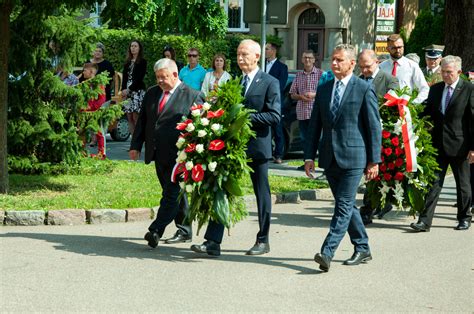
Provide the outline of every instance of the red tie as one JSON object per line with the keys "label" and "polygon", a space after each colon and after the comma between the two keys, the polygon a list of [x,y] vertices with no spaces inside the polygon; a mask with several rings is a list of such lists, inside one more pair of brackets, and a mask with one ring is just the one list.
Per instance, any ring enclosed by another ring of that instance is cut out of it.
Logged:
{"label": "red tie", "polygon": [[398,62],[396,61],[393,62],[392,76],[396,77],[397,69]]}
{"label": "red tie", "polygon": [[159,113],[161,113],[169,97],[170,92],[169,91],[165,91],[163,96],[159,104],[158,114]]}

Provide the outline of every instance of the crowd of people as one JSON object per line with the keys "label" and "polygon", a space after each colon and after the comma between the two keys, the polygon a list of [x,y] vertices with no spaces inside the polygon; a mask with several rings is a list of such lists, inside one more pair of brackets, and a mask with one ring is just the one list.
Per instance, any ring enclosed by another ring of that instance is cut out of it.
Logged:
{"label": "crowd of people", "polygon": [[[433,144],[438,151],[437,159],[440,169],[436,171],[436,179],[425,200],[425,209],[411,228],[416,232],[429,232],[448,165],[452,169],[456,183],[457,201],[457,230],[468,230],[471,224],[472,188],[474,156],[474,85],[461,79],[462,60],[455,56],[442,56],[444,46],[432,45],[425,48],[426,68],[421,69],[415,55],[405,56],[403,37],[395,33],[387,38],[388,55],[382,59],[371,49],[356,50],[353,46],[346,44],[336,46],[331,54],[330,70],[324,71],[316,66],[317,56],[312,50],[304,51],[301,56],[303,70],[297,73],[289,91],[291,99],[296,101],[296,113],[304,149],[304,164],[302,168],[309,177],[313,177],[316,156],[319,151],[319,167],[323,168],[335,200],[335,207],[328,234],[314,260],[322,271],[328,271],[338,245],[347,231],[354,246],[354,254],[343,264],[356,265],[372,259],[365,226],[371,223],[374,215],[382,216],[391,209],[391,203],[382,208],[372,208],[366,194],[360,211],[355,204],[355,198],[362,175],[368,180],[378,177],[381,158],[381,127],[378,100],[390,90],[407,87],[418,92],[414,103],[423,104],[426,108],[422,114],[430,117],[434,125],[431,131]],[[170,46],[164,48],[162,58],[153,65],[157,84],[147,90],[144,81],[147,63],[143,56],[143,47],[139,41],[130,42],[124,67],[121,93],[132,136],[129,154],[132,160],[137,160],[145,145],[145,163],[155,162],[157,176],[163,191],[157,216],[144,236],[149,246],[156,248],[168,224],[174,221],[178,229],[165,243],[191,242],[192,238],[191,224],[185,220],[188,205],[186,198],[179,199],[180,185],[171,180],[177,149],[175,144],[180,134],[175,127],[183,115],[189,115],[192,104],[202,102],[230,78],[225,55],[217,54],[213,57],[211,67],[208,71],[199,63],[200,51],[194,47],[187,51],[188,64],[184,65],[176,59],[176,51]],[[252,40],[243,40],[237,50],[237,61],[242,77],[241,82],[245,106],[255,110],[251,115],[252,128],[258,135],[248,143],[252,182],[257,201],[259,227],[254,244],[245,254],[252,255],[266,254],[270,251],[269,234],[271,216],[271,202],[268,175],[269,162],[282,163],[284,140],[281,121],[285,109],[282,105],[283,92],[288,79],[288,68],[278,57],[278,46],[272,43],[265,45],[266,64],[259,64],[261,51],[258,43]],[[219,256],[225,226],[211,220],[206,231],[204,243],[192,245],[191,250],[198,253]],[[99,43],[80,80],[90,78],[86,71],[98,72],[106,70],[113,76],[114,70],[110,62],[104,59],[104,47]],[[68,84],[75,84],[75,80],[62,71],[57,74]],[[110,87],[105,87],[105,96],[110,98]],[[358,65],[359,75],[354,74]]]}

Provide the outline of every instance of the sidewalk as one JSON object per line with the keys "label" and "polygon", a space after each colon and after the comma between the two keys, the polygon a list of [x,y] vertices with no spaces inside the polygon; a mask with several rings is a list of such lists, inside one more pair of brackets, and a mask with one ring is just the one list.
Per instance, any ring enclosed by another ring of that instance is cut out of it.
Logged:
{"label": "sidewalk", "polygon": [[[438,207],[433,226],[430,233],[412,233],[407,225],[414,220],[403,214],[390,216],[390,220],[376,220],[368,229],[373,260],[364,265],[351,267],[342,265],[342,261],[350,257],[353,250],[347,237],[342,241],[328,273],[320,273],[313,257],[320,247],[328,230],[333,205],[332,201],[305,201],[299,204],[278,204],[273,207],[271,234],[271,253],[254,257],[243,255],[253,243],[258,226],[255,208],[250,212],[250,216],[231,230],[231,236],[224,237],[222,257],[214,258],[197,254],[189,250],[190,243],[175,245],[160,244],[156,250],[149,249],[142,238],[150,221],[143,222],[72,226],[0,227],[1,277],[2,312],[255,312],[472,312],[474,307],[472,274],[474,245],[472,231],[455,231],[455,211],[450,200]],[[199,236],[194,236],[193,243],[202,243],[205,230],[201,230]],[[176,228],[170,225],[164,237],[172,236]]]}

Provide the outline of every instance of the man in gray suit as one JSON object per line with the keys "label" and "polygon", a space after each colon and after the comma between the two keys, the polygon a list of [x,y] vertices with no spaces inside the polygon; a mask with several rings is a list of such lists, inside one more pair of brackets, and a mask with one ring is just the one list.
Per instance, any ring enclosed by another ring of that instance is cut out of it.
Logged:
{"label": "man in gray suit", "polygon": [[[360,77],[372,84],[379,99],[383,97],[389,90],[399,88],[399,83],[397,78],[379,69],[379,63],[375,51],[368,49],[363,49],[359,55],[358,62],[361,74]],[[372,223],[372,218],[376,213],[380,219],[384,214],[390,211],[393,206],[389,203],[382,209],[378,207],[374,214],[374,209],[371,205],[367,193],[364,193],[363,205],[360,209],[361,216],[364,224],[365,225]]]}
{"label": "man in gray suit", "polygon": [[323,168],[335,200],[334,214],[330,224],[330,229],[321,249],[321,253],[317,253],[314,258],[320,269],[327,272],[336,250],[347,231],[354,246],[354,253],[351,258],[345,261],[343,265],[357,265],[372,259],[368,242],[368,237],[359,212],[355,204],[355,198],[360,181],[364,172],[368,181],[378,176],[378,164],[381,160],[381,126],[376,95],[370,84],[352,74],[356,63],[356,55],[355,48],[350,45],[344,44],[336,46],[332,55],[331,68],[335,78],[318,86],[314,105],[310,121],[307,145],[304,152],[305,162],[305,171],[308,177],[313,177],[315,166],[314,159],[319,148],[319,166]]}
{"label": "man in gray suit", "polygon": [[150,87],[145,94],[143,102],[143,108],[140,113],[130,146],[129,155],[132,160],[138,160],[143,144],[145,144],[145,164],[155,161],[155,168],[162,190],[162,196],[156,219],[148,228],[149,232],[145,233],[145,239],[150,247],[156,248],[165,230],[166,226],[174,220],[178,230],[174,236],[164,242],[168,243],[190,242],[192,238],[192,232],[190,223],[185,221],[188,209],[187,198],[178,199],[180,188],[178,184],[171,181],[171,174],[176,161],[177,150],[176,143],[181,132],[176,129],[176,124],[181,121],[182,117],[189,115],[191,106],[195,103],[202,103],[204,95],[181,82],[178,77],[178,70],[176,64],[173,60],[164,58],[157,61],[154,67],[157,85]]}

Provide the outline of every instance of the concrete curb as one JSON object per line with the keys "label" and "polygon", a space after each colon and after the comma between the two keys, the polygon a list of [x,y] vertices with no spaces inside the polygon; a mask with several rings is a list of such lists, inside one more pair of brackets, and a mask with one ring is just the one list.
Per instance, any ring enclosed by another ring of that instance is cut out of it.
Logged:
{"label": "concrete curb", "polygon": [[[54,210],[46,212],[42,210],[23,211],[9,210],[0,210],[0,225],[13,226],[53,225],[70,225],[93,224],[98,224],[118,222],[131,222],[155,219],[158,208],[157,206],[152,208],[109,209],[88,209],[90,210],[74,209]],[[329,188],[324,189],[306,190],[276,194],[272,194],[272,204],[292,204],[299,203],[303,200],[332,200],[333,198]],[[254,195],[247,195],[243,197],[248,208],[256,208],[256,199]]]}

